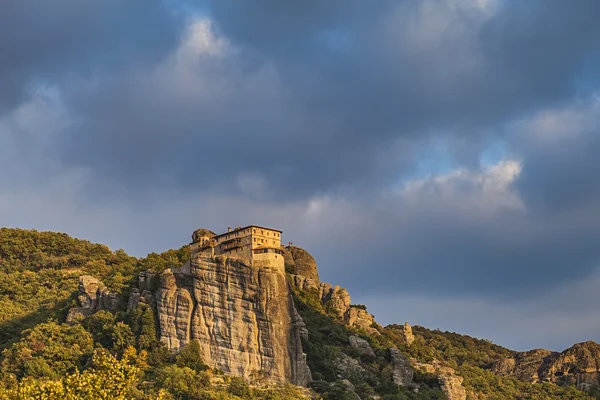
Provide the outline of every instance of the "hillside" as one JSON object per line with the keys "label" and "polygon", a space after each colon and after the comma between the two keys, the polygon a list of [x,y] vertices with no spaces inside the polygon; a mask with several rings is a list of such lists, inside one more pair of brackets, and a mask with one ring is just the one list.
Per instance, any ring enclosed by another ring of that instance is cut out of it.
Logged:
{"label": "hillside", "polygon": [[[346,289],[320,282],[316,264],[308,252],[295,246],[285,250],[285,279],[227,261],[191,265],[188,247],[139,258],[63,234],[4,228],[0,230],[0,386],[0,399],[45,398],[97,398],[92,394],[104,389],[107,399],[292,399],[296,398],[351,399],[597,399],[597,371],[592,371],[600,359],[596,343],[573,347],[558,356],[548,351],[535,359],[532,375],[530,357],[482,339],[405,324],[379,326],[363,305],[353,305]],[[303,363],[303,354],[312,379],[293,378]],[[281,364],[288,358],[282,350],[298,354],[295,366]],[[281,332],[293,332],[282,336],[274,327],[289,320],[292,324]],[[235,326],[215,324],[219,319],[235,321]],[[294,380],[310,389],[289,385],[286,380]],[[236,338],[239,352],[228,352]],[[583,386],[576,377],[589,372]],[[259,336],[257,343],[242,338]]]}

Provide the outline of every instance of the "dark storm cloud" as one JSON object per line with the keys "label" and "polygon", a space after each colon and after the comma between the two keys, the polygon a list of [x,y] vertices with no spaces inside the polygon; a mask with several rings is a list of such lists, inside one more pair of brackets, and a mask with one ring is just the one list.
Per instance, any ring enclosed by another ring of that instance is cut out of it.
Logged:
{"label": "dark storm cloud", "polygon": [[585,0],[569,4],[562,2],[550,2],[539,0],[524,2],[511,0],[499,2],[499,13],[485,25],[480,33],[483,52],[488,59],[493,60],[487,73],[489,79],[496,82],[495,90],[489,94],[494,96],[493,103],[494,107],[507,108],[523,111],[539,108],[543,104],[560,103],[571,98],[575,94],[587,94],[596,90],[600,79],[597,70],[600,60],[600,48],[596,45],[600,36],[600,28],[596,18],[600,10],[600,3],[593,0]]}
{"label": "dark storm cloud", "polygon": [[82,74],[89,77],[103,73],[108,69],[119,68],[132,63],[137,65],[156,62],[166,47],[172,45],[177,36],[179,21],[172,10],[166,9],[164,2],[135,0],[125,2],[114,0],[98,2],[85,2],[74,0],[62,0],[47,2],[24,0],[7,0],[2,2],[0,17],[0,112],[15,106],[33,92],[35,84],[56,84],[70,74]]}
{"label": "dark storm cloud", "polygon": [[[193,72],[205,79],[183,83],[175,69],[158,74],[134,69],[100,78],[100,85],[70,98],[82,122],[68,138],[65,159],[72,164],[91,167],[99,177],[124,181],[136,192],[157,181],[176,190],[222,190],[236,193],[240,170],[260,176],[270,189],[269,196],[300,198],[336,188],[347,188],[362,183],[362,190],[380,186],[406,173],[412,150],[434,135],[458,131],[470,142],[479,143],[479,132],[536,108],[571,99],[578,89],[577,80],[597,55],[598,28],[592,23],[596,2],[581,2],[578,6],[556,3],[547,8],[541,1],[525,5],[499,3],[497,12],[485,11],[459,3],[405,1],[369,3],[306,2],[290,4],[264,0],[242,5],[232,0],[207,3],[216,36],[228,40],[233,50],[224,56],[199,61]],[[382,162],[382,154],[402,138],[409,138],[411,146]],[[183,98],[173,87],[187,84],[190,93]],[[198,153],[210,173],[198,174]]]}
{"label": "dark storm cloud", "polygon": [[[531,135],[550,134],[534,124],[519,131],[512,123],[545,109],[556,110],[598,90],[598,5],[596,1],[563,2],[459,1],[347,2],[215,1],[205,3],[207,17],[181,17],[161,2],[107,2],[90,4],[64,0],[52,9],[27,12],[23,2],[14,2],[0,17],[0,45],[8,50],[0,62],[1,101],[7,109],[19,103],[37,82],[55,87],[69,120],[45,149],[62,167],[83,173],[81,190],[90,209],[99,210],[108,200],[119,202],[119,213],[104,209],[103,220],[117,214],[123,225],[118,234],[151,215],[141,212],[181,198],[180,222],[190,217],[212,221],[229,213],[216,202],[203,203],[207,194],[243,200],[241,207],[227,203],[238,218],[258,215],[275,225],[286,221],[286,234],[315,253],[328,280],[347,285],[355,295],[402,290],[456,296],[465,293],[481,296],[521,296],[587,277],[598,265],[599,254],[593,238],[598,237],[600,193],[597,131],[567,120],[564,131],[574,134],[550,147]],[[522,168],[521,173],[478,171],[482,148],[499,139]],[[466,168],[463,175],[423,178],[424,186],[398,193],[399,182],[412,181],[421,164],[444,164],[430,154],[432,143],[440,143],[448,160],[440,169]],[[154,243],[171,236],[154,226]],[[66,215],[71,208],[67,201],[61,208]],[[126,210],[134,203],[137,214]],[[144,237],[136,246],[151,242]],[[170,219],[165,210],[161,222]]]}

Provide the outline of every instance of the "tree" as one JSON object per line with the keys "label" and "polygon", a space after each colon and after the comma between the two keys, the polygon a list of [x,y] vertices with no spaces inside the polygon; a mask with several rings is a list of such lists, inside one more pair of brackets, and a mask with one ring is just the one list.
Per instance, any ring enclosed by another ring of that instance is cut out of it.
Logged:
{"label": "tree", "polygon": [[135,337],[129,325],[117,320],[114,315],[107,311],[102,310],[87,318],[82,321],[82,325],[91,333],[95,341],[105,348],[112,351],[116,354],[122,354],[127,348],[135,343]]}
{"label": "tree", "polygon": [[0,390],[0,400],[23,400],[27,399],[36,400],[95,400],[99,399],[108,400],[124,400],[132,398],[131,394],[139,383],[141,369],[136,365],[136,361],[143,361],[143,355],[136,352],[132,347],[124,352],[123,358],[119,360],[106,351],[96,350],[92,359],[91,368],[83,372],[76,371],[61,379],[49,380],[39,380],[35,378],[26,378],[13,388]]}
{"label": "tree", "polygon": [[88,362],[92,355],[93,349],[93,338],[82,326],[78,325],[73,326],[51,322],[38,325],[34,328],[25,332],[24,337],[4,352],[0,370],[4,374],[13,374],[20,378],[27,376],[37,378],[44,377],[54,379],[79,370]]}

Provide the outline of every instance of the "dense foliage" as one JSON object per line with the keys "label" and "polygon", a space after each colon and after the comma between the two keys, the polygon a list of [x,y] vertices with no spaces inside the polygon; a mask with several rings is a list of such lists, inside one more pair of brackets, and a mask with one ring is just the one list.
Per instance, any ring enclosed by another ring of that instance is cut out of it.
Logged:
{"label": "dense foliage", "polygon": [[150,269],[161,271],[167,268],[182,265],[189,257],[189,251],[186,246],[178,250],[170,250],[161,254],[153,253],[142,259],[131,257],[121,250],[113,252],[106,246],[72,238],[66,234],[17,229],[0,228],[0,350],[21,337],[21,332],[49,319],[64,320],[67,310],[75,304],[74,294],[77,288],[79,276],[85,274],[92,275],[100,279],[114,291],[127,292],[139,271]]}
{"label": "dense foliage", "polygon": [[419,386],[419,390],[415,391],[395,385],[392,380],[392,369],[388,349],[384,347],[375,347],[375,357],[362,355],[350,346],[348,336],[358,333],[372,342],[372,339],[364,332],[353,332],[343,325],[334,311],[327,306],[323,306],[316,289],[295,292],[295,304],[305,323],[309,332],[309,340],[303,341],[303,348],[307,355],[307,360],[315,381],[312,385],[313,389],[322,394],[325,399],[339,400],[354,399],[340,380],[337,360],[346,356],[358,359],[363,370],[359,373],[350,373],[347,378],[353,385],[357,394],[362,398],[379,395],[382,400],[404,400],[412,399],[416,400],[439,399],[444,398],[436,379],[432,380],[427,376],[419,374],[415,375],[415,381]]}
{"label": "dense foliage", "polygon": [[[463,385],[467,390],[469,399],[477,400],[552,399],[569,399],[573,400],[599,398],[592,393],[585,393],[571,386],[563,387],[551,383],[533,384],[506,377],[496,376],[488,370],[494,361],[512,356],[516,353],[489,341],[455,333],[432,330],[417,326],[413,327],[414,341],[410,346],[405,343],[403,326],[393,325],[378,328],[380,335],[370,335],[366,332],[358,330],[352,331],[345,327],[334,312],[321,303],[318,293],[314,290],[296,291],[295,303],[310,332],[310,340],[303,344],[313,376],[316,380],[313,385],[315,389],[327,398],[343,399],[348,398],[343,387],[340,383],[335,360],[344,354],[358,359],[366,372],[349,378],[356,388],[356,393],[364,397],[377,394],[383,399],[441,399],[444,395],[440,392],[437,376],[417,371],[413,380],[420,387],[417,393],[397,387],[391,383],[391,369],[388,348],[395,347],[408,357],[427,364],[437,360],[454,369],[456,373],[464,378]],[[376,357],[370,359],[359,354],[349,346],[348,338],[349,334],[357,334],[368,340],[375,351]]]}
{"label": "dense foliage", "polygon": [[[0,394],[0,400],[33,399],[161,399],[166,400],[227,399],[305,399],[309,393],[291,385],[267,386],[263,371],[256,371],[250,381],[228,377],[204,364],[198,342],[192,342],[175,357],[157,339],[155,315],[150,307],[142,302],[130,312],[123,310],[114,313],[100,311],[74,325],[63,324],[67,310],[74,305],[79,276],[85,274],[97,276],[110,288],[126,297],[138,272],[145,270],[162,271],[167,268],[179,266],[190,258],[187,247],[137,259],[120,250],[114,252],[105,246],[71,238],[65,234],[2,228],[0,232]],[[314,380],[311,390],[325,400],[355,399],[348,389],[349,383],[361,398],[376,396],[383,400],[411,399],[418,400],[444,399],[436,374],[416,371],[414,378],[418,391],[393,384],[389,347],[396,347],[406,356],[426,363],[438,360],[464,378],[463,384],[472,399],[484,400],[519,399],[592,399],[592,394],[552,384],[532,384],[492,374],[488,368],[496,360],[513,355],[512,351],[487,341],[453,333],[413,326],[415,341],[409,346],[404,342],[403,326],[377,327],[381,335],[348,329],[330,305],[322,303],[316,290],[295,292],[295,303],[308,328],[310,338],[302,342]],[[355,333],[370,342],[375,356],[362,354],[350,346],[349,337]],[[345,372],[346,382],[340,376],[339,359],[356,360],[361,372]]]}

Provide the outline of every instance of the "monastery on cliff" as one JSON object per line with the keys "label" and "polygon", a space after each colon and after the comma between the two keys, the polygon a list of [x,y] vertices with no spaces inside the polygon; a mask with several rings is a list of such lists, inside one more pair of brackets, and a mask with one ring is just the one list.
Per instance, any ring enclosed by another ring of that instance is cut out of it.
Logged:
{"label": "monastery on cliff", "polygon": [[212,257],[223,255],[233,259],[237,259],[247,264],[259,267],[268,266],[275,267],[283,271],[284,267],[283,249],[281,245],[281,237],[282,231],[278,230],[254,225],[243,227],[239,227],[234,229],[228,228],[227,232],[220,234],[216,234],[206,229],[197,229],[192,235],[192,240],[190,247],[192,257]]}

